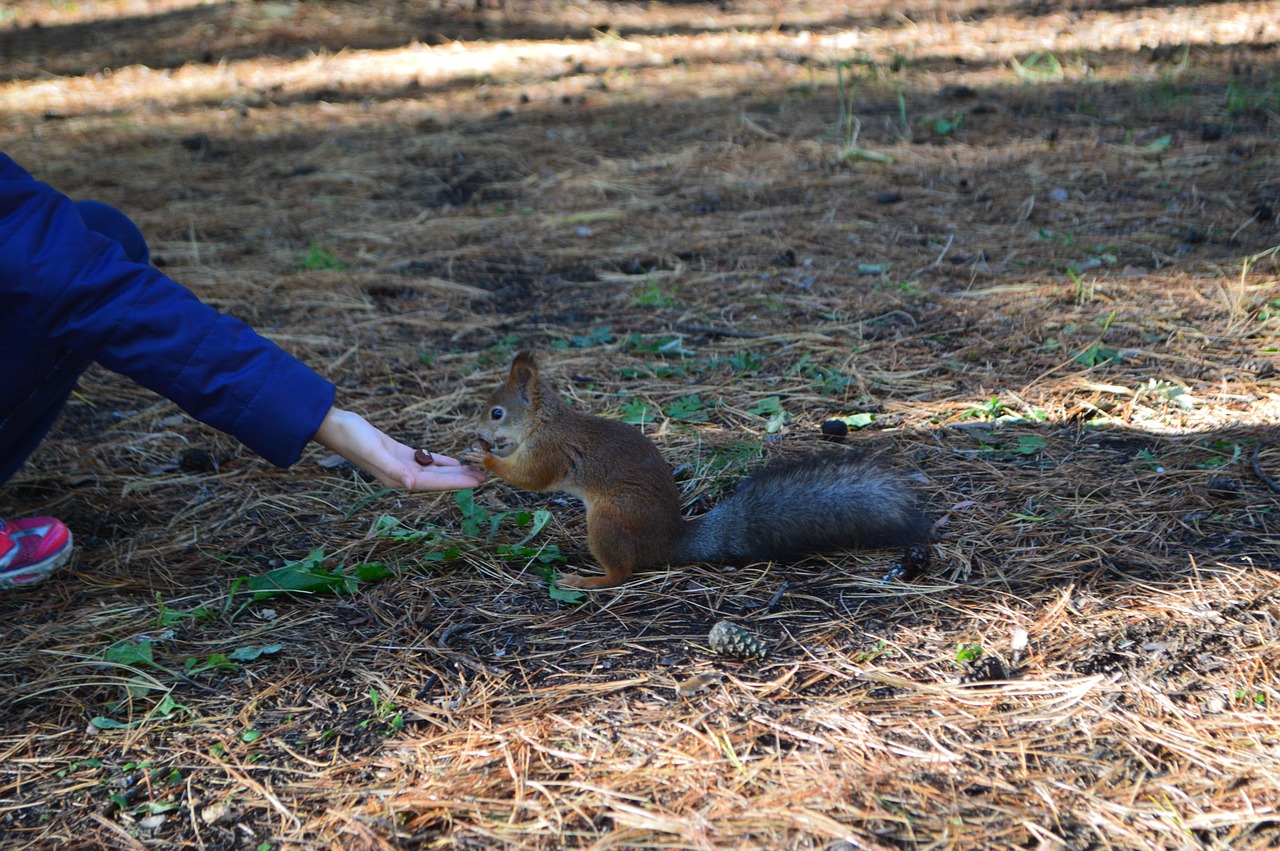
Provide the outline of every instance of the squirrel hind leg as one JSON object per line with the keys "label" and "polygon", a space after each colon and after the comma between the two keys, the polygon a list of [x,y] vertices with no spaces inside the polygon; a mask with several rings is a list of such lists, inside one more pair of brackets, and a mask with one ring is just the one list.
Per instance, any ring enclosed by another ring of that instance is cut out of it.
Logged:
{"label": "squirrel hind leg", "polygon": [[607,548],[598,547],[594,540],[589,540],[589,548],[605,572],[603,576],[586,576],[579,574],[566,574],[559,577],[557,584],[563,587],[587,590],[608,588],[620,585],[631,576],[634,560],[628,556],[609,552]]}
{"label": "squirrel hind leg", "polygon": [[607,506],[595,504],[588,511],[588,548],[604,571],[604,576],[563,575],[558,581],[561,586],[580,589],[596,589],[613,587],[621,584],[629,578],[639,561],[638,547],[626,525],[626,515]]}

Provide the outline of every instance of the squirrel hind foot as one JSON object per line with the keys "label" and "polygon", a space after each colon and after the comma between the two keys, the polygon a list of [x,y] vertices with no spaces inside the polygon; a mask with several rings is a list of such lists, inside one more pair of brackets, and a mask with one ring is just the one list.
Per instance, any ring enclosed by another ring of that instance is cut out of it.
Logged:
{"label": "squirrel hind foot", "polygon": [[597,590],[615,587],[622,584],[627,577],[616,577],[608,574],[597,576],[586,576],[579,574],[561,574],[556,581],[557,586],[579,590]]}

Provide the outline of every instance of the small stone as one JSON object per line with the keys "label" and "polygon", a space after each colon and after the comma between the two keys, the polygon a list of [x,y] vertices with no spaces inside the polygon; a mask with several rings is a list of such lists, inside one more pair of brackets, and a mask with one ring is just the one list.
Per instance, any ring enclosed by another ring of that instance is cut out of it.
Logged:
{"label": "small stone", "polygon": [[201,818],[204,823],[210,825],[218,825],[232,820],[232,813],[230,808],[226,802],[216,802],[203,808],[201,812]]}
{"label": "small stone", "polygon": [[183,472],[194,473],[208,473],[217,471],[217,464],[212,455],[203,449],[189,448],[181,452],[178,459],[178,466]]}
{"label": "small stone", "polygon": [[849,429],[848,425],[845,421],[838,419],[831,419],[824,421],[821,425],[821,431],[825,438],[842,438],[848,435]]}
{"label": "small stone", "polygon": [[971,87],[966,85],[948,85],[942,87],[939,93],[942,98],[958,100],[965,100],[977,97],[977,91]]}
{"label": "small stone", "polygon": [[1222,125],[1213,123],[1206,123],[1201,126],[1200,133],[1200,137],[1202,141],[1209,142],[1218,141],[1222,139],[1225,134],[1225,129]]}
{"label": "small stone", "polygon": [[189,151],[202,153],[208,150],[212,145],[212,139],[206,134],[200,133],[184,137],[180,141],[181,146]]}

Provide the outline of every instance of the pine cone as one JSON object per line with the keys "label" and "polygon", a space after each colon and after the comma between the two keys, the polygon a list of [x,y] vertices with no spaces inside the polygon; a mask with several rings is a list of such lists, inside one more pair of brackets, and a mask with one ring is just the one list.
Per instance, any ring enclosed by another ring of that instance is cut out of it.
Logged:
{"label": "pine cone", "polygon": [[721,620],[713,626],[709,634],[709,642],[712,649],[723,655],[741,659],[753,658],[764,659],[769,655],[769,648],[764,641],[752,634],[742,626],[727,620]]}

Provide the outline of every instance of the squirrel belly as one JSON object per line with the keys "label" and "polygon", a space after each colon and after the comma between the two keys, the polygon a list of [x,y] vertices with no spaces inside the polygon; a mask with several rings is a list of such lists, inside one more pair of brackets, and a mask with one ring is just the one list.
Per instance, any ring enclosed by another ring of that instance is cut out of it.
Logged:
{"label": "squirrel belly", "polygon": [[705,514],[687,521],[685,532],[670,563],[787,561],[806,554],[852,549],[904,548],[927,542],[930,525],[925,515],[917,508],[915,494],[904,476],[876,461],[855,455],[820,454],[774,463],[748,478],[730,495]]}

